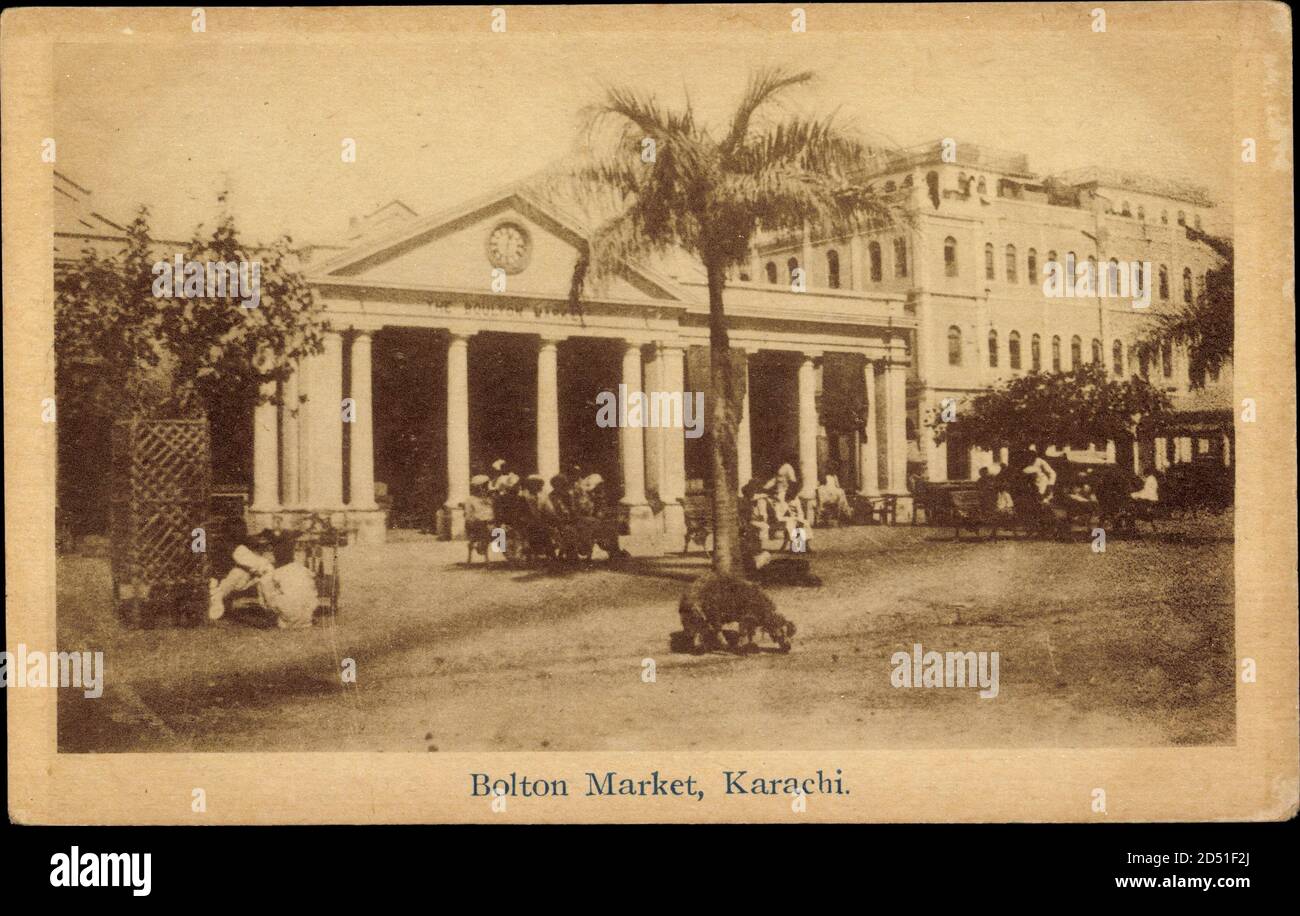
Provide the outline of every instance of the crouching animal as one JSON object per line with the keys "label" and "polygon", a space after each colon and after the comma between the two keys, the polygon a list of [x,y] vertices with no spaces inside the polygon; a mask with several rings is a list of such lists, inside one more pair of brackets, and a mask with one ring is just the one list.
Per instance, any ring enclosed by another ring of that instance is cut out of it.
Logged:
{"label": "crouching animal", "polygon": [[759,588],[745,579],[711,572],[695,580],[683,595],[679,605],[679,614],[683,630],[683,642],[687,651],[708,650],[729,647],[721,628],[732,622],[739,624],[739,644],[735,647],[741,651],[755,651],[754,636],[759,628],[783,651],[789,651],[796,629],[795,624],[778,613],[772,600]]}

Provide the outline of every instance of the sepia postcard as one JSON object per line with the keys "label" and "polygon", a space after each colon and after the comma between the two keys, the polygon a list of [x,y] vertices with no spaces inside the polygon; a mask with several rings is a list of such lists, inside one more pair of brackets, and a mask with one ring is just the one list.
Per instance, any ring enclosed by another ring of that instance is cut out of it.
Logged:
{"label": "sepia postcard", "polygon": [[40,9],[7,10],[2,19],[6,641],[0,661],[8,719],[8,815],[22,824],[641,823],[1278,821],[1295,816],[1300,782],[1297,699],[1296,438],[1291,10],[1276,2]]}

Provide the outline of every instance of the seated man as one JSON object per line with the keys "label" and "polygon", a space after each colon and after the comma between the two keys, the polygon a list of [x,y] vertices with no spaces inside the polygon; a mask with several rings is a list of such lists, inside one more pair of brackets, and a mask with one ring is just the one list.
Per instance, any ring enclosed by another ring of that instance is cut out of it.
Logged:
{"label": "seated man", "polygon": [[489,479],[487,475],[480,474],[473,477],[470,482],[470,493],[464,504],[466,537],[468,542],[467,564],[472,562],[475,551],[481,552],[486,562],[490,562],[489,548],[495,516],[494,507],[489,497]]}
{"label": "seated man", "polygon": [[843,520],[851,517],[851,511],[847,495],[838,483],[837,475],[827,474],[816,492],[817,506],[817,517],[819,524],[824,522],[836,526]]}
{"label": "seated man", "polygon": [[270,555],[258,555],[246,546],[241,545],[233,550],[234,568],[219,582],[213,578],[209,583],[210,596],[209,615],[210,620],[220,619],[227,611],[226,601],[242,592],[250,592],[255,589],[258,603],[275,616],[277,626],[282,629],[310,627],[317,605],[316,579],[307,568],[295,562],[276,567]]}
{"label": "seated man", "polygon": [[811,536],[801,500],[786,476],[779,474],[774,481],[771,491],[771,509],[775,523],[782,529],[787,543],[793,546],[800,537],[805,544]]}

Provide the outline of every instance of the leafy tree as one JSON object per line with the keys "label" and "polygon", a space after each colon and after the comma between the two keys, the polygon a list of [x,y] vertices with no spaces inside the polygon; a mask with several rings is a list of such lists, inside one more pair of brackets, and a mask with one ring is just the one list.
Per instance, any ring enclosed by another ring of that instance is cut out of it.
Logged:
{"label": "leafy tree", "polygon": [[951,440],[991,448],[1007,445],[1014,449],[1034,445],[1042,453],[1047,447],[1130,440],[1139,423],[1172,409],[1167,394],[1138,376],[1122,382],[1110,379],[1102,365],[1088,362],[1067,372],[1051,373],[1032,372],[1008,380],[992,390],[976,396],[968,406],[959,408],[953,421],[936,423],[936,440],[940,443]]}
{"label": "leafy tree", "polygon": [[1234,343],[1234,252],[1231,240],[1211,236],[1191,226],[1186,226],[1187,238],[1206,245],[1221,258],[1221,262],[1207,271],[1202,289],[1192,302],[1176,310],[1154,313],[1152,326],[1136,343],[1134,349],[1143,359],[1156,360],[1165,346],[1177,346],[1188,352],[1190,384],[1194,387],[1203,387],[1207,374],[1215,373],[1232,360]]}
{"label": "leafy tree", "polygon": [[[321,351],[322,313],[299,270],[287,236],[261,251],[241,243],[231,215],[224,213],[208,238],[197,232],[182,252],[166,250],[150,236],[147,208],[142,207],[127,229],[124,249],[106,256],[87,249],[79,261],[60,270],[56,277],[55,344],[60,400],[106,414],[129,412],[157,415],[188,415],[231,399],[231,392],[256,391],[260,384],[287,378],[296,359]],[[259,263],[260,294],[255,308],[241,307],[238,296],[181,298],[155,295],[156,263],[173,261],[178,253],[185,262]]]}
{"label": "leafy tree", "polygon": [[148,209],[142,206],[127,228],[123,248],[107,255],[88,248],[77,262],[59,266],[55,279],[55,352],[60,451],[59,505],[75,523],[90,530],[103,526],[109,483],[98,460],[104,453],[113,420],[128,416],[177,417],[207,415],[217,431],[214,463],[221,471],[227,464],[247,462],[247,416],[262,383],[288,377],[295,359],[321,351],[322,314],[296,265],[288,237],[263,250],[242,244],[230,215],[223,214],[209,237],[197,232],[179,253],[184,261],[260,262],[260,295],[255,308],[242,307],[237,296],[217,298],[176,298],[154,295],[155,263],[174,260],[178,252],[151,238]]}
{"label": "leafy tree", "polygon": [[832,117],[813,119],[790,115],[774,121],[764,117],[784,93],[813,79],[811,72],[757,71],[725,129],[715,132],[699,122],[690,101],[672,111],[652,97],[616,87],[586,113],[588,160],[574,169],[579,192],[601,198],[614,212],[594,230],[574,269],[570,306],[578,308],[586,285],[619,272],[625,265],[683,249],[704,265],[709,299],[710,356],[709,415],[716,570],[735,573],[740,565],[737,519],[736,433],[744,385],[730,352],[724,295],[728,271],[748,263],[754,240],[761,233],[817,233],[837,235],[894,219],[898,211],[864,182],[875,151],[840,128]]}

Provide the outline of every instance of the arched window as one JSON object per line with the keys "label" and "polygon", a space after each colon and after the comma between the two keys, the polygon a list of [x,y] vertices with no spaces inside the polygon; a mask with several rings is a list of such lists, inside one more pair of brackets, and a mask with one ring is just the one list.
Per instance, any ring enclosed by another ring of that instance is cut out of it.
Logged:
{"label": "arched window", "polygon": [[1137,218],[1144,223],[1145,219],[1145,210],[1143,205],[1139,205],[1137,209]]}
{"label": "arched window", "polygon": [[1103,360],[1103,349],[1101,341],[1097,339],[1093,339],[1091,347],[1092,363],[1097,365],[1101,365]]}
{"label": "arched window", "polygon": [[1194,214],[1194,226],[1196,230],[1200,231],[1202,228],[1202,223],[1200,214]]}
{"label": "arched window", "polygon": [[977,185],[977,193],[982,196],[987,194],[986,178],[982,176],[978,178]]}
{"label": "arched window", "polygon": [[1116,259],[1111,259],[1108,263],[1107,286],[1107,291],[1110,296],[1118,296],[1120,287],[1120,275],[1119,277],[1120,265]]}
{"label": "arched window", "polygon": [[1061,340],[1059,336],[1053,336],[1051,346],[1052,372],[1061,372]]}
{"label": "arched window", "polygon": [[1190,268],[1185,268],[1183,272],[1183,298],[1185,303],[1190,304],[1193,300],[1193,295],[1192,274]]}
{"label": "arched window", "polygon": [[1180,209],[1177,213],[1177,224],[1180,226],[1186,226],[1186,221],[1185,212]]}
{"label": "arched window", "polygon": [[770,260],[765,266],[765,270],[767,281],[772,284],[778,283],[778,270],[776,264]]}
{"label": "arched window", "polygon": [[878,241],[871,241],[868,246],[868,250],[870,267],[870,277],[873,282],[880,282],[882,279],[882,256],[881,247]]}
{"label": "arched window", "polygon": [[1016,249],[1014,245],[1007,245],[1005,250],[1006,268],[1006,279],[1009,284],[1017,281]]}
{"label": "arched window", "polygon": [[826,254],[828,283],[829,288],[834,289],[840,288],[840,265],[838,252],[834,249],[829,249]]}
{"label": "arched window", "polygon": [[995,266],[994,247],[991,243],[985,244],[985,267],[986,279],[991,280],[995,279]]}
{"label": "arched window", "polygon": [[1123,201],[1121,207],[1121,215],[1125,217],[1131,217],[1132,214],[1129,202],[1127,201]]}
{"label": "arched window", "polygon": [[913,175],[908,174],[903,180],[901,186],[902,188],[909,189],[913,187],[914,183]]}
{"label": "arched window", "polygon": [[1160,351],[1161,369],[1162,375],[1166,378],[1172,377],[1173,372],[1172,345],[1168,340],[1162,344]]}
{"label": "arched window", "polygon": [[749,282],[751,279],[750,273],[746,270],[741,270],[739,273],[739,280],[742,282]]}
{"label": "arched window", "polygon": [[1041,371],[1042,365],[1041,342],[1039,334],[1033,334],[1031,340],[1031,367],[1033,371]]}
{"label": "arched window", "polygon": [[988,364],[990,368],[998,368],[998,336],[996,330],[990,329],[988,337]]}
{"label": "arched window", "polygon": [[1008,344],[1009,367],[1013,370],[1021,370],[1021,347],[1020,336],[1017,331],[1013,331],[1009,335]]}
{"label": "arched window", "polygon": [[788,279],[793,283],[795,276],[795,271],[799,269],[799,262],[797,258],[792,257],[787,260]]}
{"label": "arched window", "polygon": [[1031,248],[1028,252],[1027,257],[1027,279],[1032,284],[1038,283],[1038,269],[1037,254],[1035,249]]}
{"label": "arched window", "polygon": [[951,326],[948,331],[948,363],[952,366],[960,366],[962,362],[962,339],[961,330],[956,326]]}
{"label": "arched window", "polygon": [[894,252],[895,276],[900,278],[908,276],[907,244],[905,238],[899,237],[894,239],[893,246]]}
{"label": "arched window", "polygon": [[944,244],[944,253],[945,275],[948,277],[958,277],[957,243],[955,239],[951,237],[946,237]]}
{"label": "arched window", "polygon": [[1168,224],[1168,213],[1167,209],[1163,209],[1161,213],[1161,224]]}
{"label": "arched window", "polygon": [[1078,368],[1082,363],[1081,338],[1075,334],[1071,341],[1071,368]]}
{"label": "arched window", "polygon": [[1065,276],[1077,280],[1078,276],[1077,271],[1077,261],[1074,251],[1069,251],[1066,256],[1065,267]]}
{"label": "arched window", "polygon": [[1112,347],[1112,367],[1113,371],[1116,376],[1123,376],[1124,372],[1124,360],[1123,345],[1120,340],[1114,340]]}
{"label": "arched window", "polygon": [[1159,268],[1159,298],[1165,300],[1169,300],[1169,275],[1167,266],[1162,264]]}

